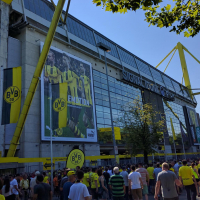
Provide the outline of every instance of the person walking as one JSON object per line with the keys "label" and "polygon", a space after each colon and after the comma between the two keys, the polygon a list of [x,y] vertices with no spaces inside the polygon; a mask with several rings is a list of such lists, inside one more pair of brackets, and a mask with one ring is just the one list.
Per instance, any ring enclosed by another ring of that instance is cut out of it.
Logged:
{"label": "person walking", "polygon": [[104,177],[102,171],[102,169],[98,169],[97,173],[99,177],[99,181],[100,185],[99,189],[98,193],[99,191],[99,200],[107,200],[108,196],[108,190],[105,178]]}
{"label": "person walking", "polygon": [[158,164],[157,162],[156,167],[153,172],[153,175],[156,182],[157,180],[157,175],[162,171],[162,167],[161,169],[159,162]]}
{"label": "person walking", "polygon": [[149,176],[149,180],[150,178],[149,183],[149,193],[154,194],[155,182],[154,176],[153,175],[154,169],[153,164],[149,164],[149,167],[147,169]]}
{"label": "person walking", "polygon": [[148,191],[149,179],[149,175],[146,169],[142,167],[144,166],[140,163],[138,165],[138,169],[135,170],[135,171],[140,173],[141,174],[142,184],[143,182],[143,187],[142,192],[145,197],[145,200],[148,200]]}
{"label": "person walking", "polygon": [[113,174],[110,178],[109,185],[112,192],[113,200],[124,200],[125,188],[124,180],[122,176],[121,176],[119,172],[119,168],[117,167],[115,167],[113,171],[114,171],[114,176]]}
{"label": "person walking", "polygon": [[143,182],[142,181],[141,174],[139,172],[135,172],[135,166],[131,166],[131,172],[128,177],[129,181],[129,194],[132,194],[133,199],[136,200],[141,200],[143,199],[142,196]]}
{"label": "person walking", "polygon": [[15,195],[15,199],[18,200],[19,200],[19,194],[22,195],[20,191],[18,186],[18,182],[17,179],[19,179],[19,175],[18,173],[14,179],[14,177],[12,174],[10,177],[10,181],[11,179],[10,184],[11,185],[13,186],[12,193],[13,194]]}
{"label": "person walking", "polygon": [[11,185],[10,184],[10,180],[8,176],[6,176],[4,180],[4,184],[2,188],[2,194],[5,198],[5,200],[15,200],[15,195],[13,194],[12,193],[13,186]]}
{"label": "person walking", "polygon": [[91,176],[91,191],[93,200],[97,200],[98,198],[98,189],[100,186],[98,173],[97,175],[97,168],[93,168],[92,171],[93,172]]}
{"label": "person walking", "polygon": [[126,200],[128,200],[128,171],[127,173],[126,168],[124,165],[122,168],[123,171],[119,174],[123,177],[125,186],[126,189],[125,190],[125,196],[124,196]]}
{"label": "person walking", "polygon": [[75,183],[76,179],[75,172],[73,171],[69,171],[68,174],[68,181],[64,184],[63,189],[63,200],[68,200],[68,198],[71,186]]}
{"label": "person walking", "polygon": [[109,184],[110,174],[108,172],[108,166],[107,168],[106,166],[105,171],[103,174],[106,181],[106,186],[107,184],[109,196],[110,200],[111,198],[111,191],[109,187],[108,186],[109,186],[108,182]]}
{"label": "person walking", "polygon": [[191,168],[187,166],[187,161],[185,160],[182,161],[183,166],[179,168],[179,178],[182,183],[183,181],[183,184],[185,187],[187,194],[187,200],[191,200],[191,191],[192,193],[192,200],[196,200],[197,191],[196,190],[196,185],[197,185],[195,177]]}
{"label": "person walking", "polygon": [[35,177],[31,179],[30,184],[30,188],[31,192],[30,195],[31,199],[33,199],[34,191],[34,187],[37,183],[36,184],[37,176],[38,175],[40,175],[40,172],[39,171],[35,171],[35,174],[34,172]]}
{"label": "person walking", "polygon": [[75,183],[71,186],[68,198],[68,200],[91,200],[91,195],[89,193],[87,188],[85,184],[81,183],[84,176],[84,173],[80,170],[78,170],[77,173],[77,179],[76,183]]}
{"label": "person walking", "polygon": [[34,191],[33,200],[52,200],[52,193],[50,185],[46,183],[43,183],[44,178],[43,175],[37,175],[37,180],[36,178],[37,185],[34,186]]}
{"label": "person walking", "polygon": [[20,182],[20,187],[22,195],[22,200],[28,200],[28,194],[29,184],[29,180],[27,179],[27,175],[25,174],[24,173],[23,178]]}
{"label": "person walking", "polygon": [[158,173],[157,178],[156,186],[155,189],[155,193],[154,197],[156,200],[158,199],[158,195],[161,187],[161,189],[163,200],[177,200],[179,199],[178,194],[176,189],[176,185],[178,186],[182,186],[182,184],[178,178],[177,177],[175,173],[169,170],[169,166],[167,163],[163,163],[162,166],[162,172]]}

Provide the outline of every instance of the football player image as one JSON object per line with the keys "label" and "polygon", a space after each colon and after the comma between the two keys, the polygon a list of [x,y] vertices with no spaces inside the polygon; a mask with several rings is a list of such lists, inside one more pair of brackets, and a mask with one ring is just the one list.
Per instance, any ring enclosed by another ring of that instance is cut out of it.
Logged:
{"label": "football player image", "polygon": [[55,59],[55,54],[54,52],[50,50],[48,54],[47,59],[45,66],[45,72],[44,79],[47,83],[49,81],[50,83],[55,84],[61,82],[61,74],[62,74],[60,70],[55,66],[55,62],[56,58]]}
{"label": "football player image", "polygon": [[91,81],[88,77],[87,75],[86,77],[86,72],[85,68],[82,63],[80,66],[80,70],[81,76],[80,76],[83,80],[84,84],[84,88],[85,96],[86,99],[89,103],[89,107],[87,107],[85,108],[85,112],[83,116],[83,121],[86,127],[88,127],[89,126],[88,121],[89,120],[91,125],[92,125],[93,128],[94,126],[93,117],[92,113],[93,115],[93,105],[91,95]]}
{"label": "football player image", "polygon": [[83,89],[79,89],[82,87],[79,87],[79,78],[75,72],[71,70],[70,59],[70,58],[67,54],[63,53],[63,64],[64,72],[62,72],[61,80],[63,83],[66,82],[68,83],[68,97],[71,96],[70,99],[72,100],[69,105],[69,101],[68,103],[68,108],[70,115],[70,119],[67,119],[67,125],[73,132],[75,137],[79,137],[83,138],[85,137],[84,134],[82,134],[78,127],[78,122],[82,107],[80,107],[80,103],[75,99],[78,99],[78,91],[80,91]]}

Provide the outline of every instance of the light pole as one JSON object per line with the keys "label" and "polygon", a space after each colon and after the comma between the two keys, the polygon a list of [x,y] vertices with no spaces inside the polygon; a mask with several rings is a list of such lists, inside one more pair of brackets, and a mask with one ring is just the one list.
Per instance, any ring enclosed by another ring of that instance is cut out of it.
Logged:
{"label": "light pole", "polygon": [[109,103],[111,118],[111,123],[112,121],[111,125],[112,131],[113,143],[114,149],[115,161],[116,163],[116,154],[119,154],[115,151],[118,151],[117,148],[116,144],[114,131],[113,120],[111,105],[110,92],[110,88],[108,78],[107,60],[106,59],[106,52],[110,52],[111,50],[112,49],[108,46],[100,42],[98,44],[97,42],[97,47],[98,47],[104,51],[105,64],[106,72],[107,81],[109,98]]}

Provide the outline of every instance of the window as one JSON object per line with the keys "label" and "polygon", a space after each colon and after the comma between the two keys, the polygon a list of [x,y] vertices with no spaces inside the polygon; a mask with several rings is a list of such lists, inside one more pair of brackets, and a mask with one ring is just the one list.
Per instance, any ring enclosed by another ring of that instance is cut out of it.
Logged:
{"label": "window", "polygon": [[151,67],[150,68],[150,69],[152,73],[153,78],[163,83],[163,80],[160,72],[155,69]]}
{"label": "window", "polygon": [[139,70],[144,73],[150,76],[152,76],[149,68],[148,64],[144,63],[144,62],[137,58],[135,58],[136,60],[137,65]]}

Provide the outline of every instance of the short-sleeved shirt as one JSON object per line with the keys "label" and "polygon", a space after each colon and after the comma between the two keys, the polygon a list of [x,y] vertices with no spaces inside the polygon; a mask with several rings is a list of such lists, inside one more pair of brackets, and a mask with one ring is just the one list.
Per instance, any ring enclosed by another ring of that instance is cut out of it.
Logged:
{"label": "short-sleeved shirt", "polygon": [[185,186],[194,184],[192,176],[193,176],[193,172],[191,168],[187,166],[183,166],[179,168],[179,175],[182,179],[183,183],[184,186],[185,184]]}
{"label": "short-sleeved shirt", "polygon": [[18,192],[14,187],[15,186],[17,186],[18,189],[18,184],[16,179],[14,179],[10,182],[10,186],[11,184],[13,186],[12,193],[16,195],[20,194]]}
{"label": "short-sleeved shirt", "polygon": [[142,178],[143,185],[147,185],[147,177],[148,173],[146,169],[144,168],[139,168],[135,171],[138,172],[141,174],[141,180]]}
{"label": "short-sleeved shirt", "polygon": [[128,186],[128,173],[125,171],[123,171],[119,174],[122,176],[123,176],[125,186]]}
{"label": "short-sleeved shirt", "polygon": [[110,174],[108,172],[104,172],[103,174],[105,178],[107,184],[107,186],[110,178]]}
{"label": "short-sleeved shirt", "polygon": [[98,188],[99,186],[100,188],[99,177],[97,173],[93,173],[91,177],[91,188],[94,188],[92,189],[96,188],[95,181],[97,181]]}
{"label": "short-sleeved shirt", "polygon": [[84,200],[86,196],[87,197],[90,196],[90,195],[86,186],[87,185],[85,185],[81,183],[76,183],[71,186],[68,198],[72,200]]}
{"label": "short-sleeved shirt", "polygon": [[48,183],[48,181],[49,177],[47,176],[45,176],[43,182],[44,183]]}
{"label": "short-sleeved shirt", "polygon": [[37,200],[49,200],[50,192],[51,192],[51,188],[49,184],[43,183],[41,183],[34,186],[34,194],[37,194],[38,195]]}
{"label": "short-sleeved shirt", "polygon": [[131,181],[131,189],[140,189],[141,187],[140,182],[141,174],[138,172],[133,172],[129,174],[128,179],[132,180]]}
{"label": "short-sleeved shirt", "polygon": [[123,188],[124,184],[124,180],[122,176],[118,174],[114,174],[116,175],[113,175],[110,177],[109,184],[110,185],[112,186],[112,195],[115,197],[123,197],[124,195],[124,190]]}
{"label": "short-sleeved shirt", "polygon": [[165,198],[173,198],[178,196],[176,189],[175,182],[175,181],[177,178],[174,172],[167,170],[169,171],[163,171],[158,174],[157,181],[160,181],[161,185],[162,196]]}
{"label": "short-sleeved shirt", "polygon": [[89,179],[89,174],[88,173],[84,173],[83,182],[81,182],[87,186],[85,187],[89,187],[89,182],[86,180]]}
{"label": "short-sleeved shirt", "polygon": [[154,167],[148,167],[147,170],[149,174],[149,179],[154,179],[153,174],[154,171]]}
{"label": "short-sleeved shirt", "polygon": [[153,173],[155,176],[155,180],[157,181],[158,172],[159,174],[162,170],[159,166],[159,168],[155,168]]}
{"label": "short-sleeved shirt", "polygon": [[59,185],[58,178],[56,177],[54,177],[53,181],[55,186],[58,186]]}
{"label": "short-sleeved shirt", "polygon": [[173,172],[174,172],[174,168],[171,167],[169,170]]}
{"label": "short-sleeved shirt", "polygon": [[71,186],[74,184],[70,182],[66,182],[63,187],[63,196],[64,200],[68,200],[68,198]]}

